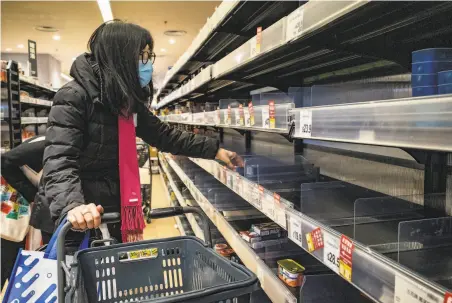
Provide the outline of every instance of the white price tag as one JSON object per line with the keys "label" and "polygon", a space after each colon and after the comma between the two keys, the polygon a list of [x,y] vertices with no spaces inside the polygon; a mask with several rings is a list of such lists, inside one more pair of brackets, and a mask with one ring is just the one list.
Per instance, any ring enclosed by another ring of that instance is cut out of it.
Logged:
{"label": "white price tag", "polygon": [[441,303],[451,301],[451,300],[444,301],[444,298],[438,295],[414,281],[408,281],[404,278],[400,276],[396,272],[395,279],[394,303],[410,303],[414,302],[433,303]]}
{"label": "white price tag", "polygon": [[285,206],[284,204],[280,203],[279,204],[275,204],[274,211],[274,221],[285,229],[287,229],[286,213]]}
{"label": "white price tag", "polygon": [[254,205],[256,205],[259,200],[259,193],[258,186],[255,184],[251,182],[243,180],[243,192],[245,197],[247,201]]}
{"label": "white price tag", "polygon": [[324,254],[323,259],[325,264],[336,273],[339,273],[339,253],[340,241],[339,239],[332,236],[329,233],[325,232],[323,233],[324,241]]}
{"label": "white price tag", "polygon": [[262,208],[263,212],[271,219],[274,220],[275,216],[275,205],[273,195],[267,194],[269,193],[264,193],[263,195]]}
{"label": "white price tag", "polygon": [[228,170],[226,172],[226,184],[229,188],[233,189],[234,183],[234,173],[232,171]]}
{"label": "white price tag", "polygon": [[243,182],[241,176],[238,174],[236,174],[236,178],[234,184],[234,191],[239,195],[243,197]]}
{"label": "white price tag", "polygon": [[262,127],[265,128],[269,128],[269,110],[268,106],[263,106],[262,109]]}
{"label": "white price tag", "polygon": [[304,7],[302,6],[297,9],[287,16],[286,38],[286,41],[289,41],[299,36],[303,33],[303,25]]}
{"label": "white price tag", "polygon": [[303,137],[310,138],[312,135],[312,110],[306,109],[304,110],[300,110],[300,136]]}
{"label": "white price tag", "polygon": [[289,238],[301,247],[302,247],[302,232],[301,227],[302,223],[300,218],[296,216],[292,215],[293,216],[289,216],[289,231],[288,229],[289,234]]}
{"label": "white price tag", "polygon": [[250,45],[250,58],[253,57],[257,55],[257,36],[252,37],[249,41]]}

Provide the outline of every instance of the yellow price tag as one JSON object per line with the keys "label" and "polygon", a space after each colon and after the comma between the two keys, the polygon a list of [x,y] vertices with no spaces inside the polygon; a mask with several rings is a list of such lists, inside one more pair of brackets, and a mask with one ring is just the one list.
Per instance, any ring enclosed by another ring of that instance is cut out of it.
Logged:
{"label": "yellow price tag", "polygon": [[306,236],[306,238],[308,246],[308,250],[309,252],[313,252],[315,249],[314,243],[312,237],[311,233],[307,233]]}
{"label": "yellow price tag", "polygon": [[350,282],[351,282],[352,274],[352,268],[343,261],[341,260],[339,260],[339,274],[344,278]]}

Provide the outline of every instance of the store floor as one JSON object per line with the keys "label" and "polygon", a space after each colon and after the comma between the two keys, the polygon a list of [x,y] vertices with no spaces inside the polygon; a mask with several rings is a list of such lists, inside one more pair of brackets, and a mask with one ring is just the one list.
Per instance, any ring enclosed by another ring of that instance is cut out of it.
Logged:
{"label": "store floor", "polygon": [[[165,238],[169,237],[180,236],[180,232],[176,227],[176,223],[174,218],[166,218],[162,219],[154,219],[151,223],[146,226],[144,233],[144,239],[154,239]],[[167,194],[165,191],[163,183],[162,185],[162,180],[159,175],[152,175],[152,196],[151,201],[152,205],[152,209],[157,208],[170,207],[170,202]],[[140,169],[141,184],[149,184],[149,175],[147,169]]]}

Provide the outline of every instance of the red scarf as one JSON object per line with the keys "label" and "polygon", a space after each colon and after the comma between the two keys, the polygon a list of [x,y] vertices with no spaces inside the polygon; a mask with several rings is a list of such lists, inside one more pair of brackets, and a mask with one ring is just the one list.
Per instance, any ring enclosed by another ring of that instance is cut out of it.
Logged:
{"label": "red scarf", "polygon": [[136,135],[134,121],[133,117],[126,118],[119,115],[118,123],[119,145],[119,167],[120,187],[121,209],[121,229],[123,242],[134,242],[143,240],[143,232],[145,225],[143,215],[139,170],[138,165],[136,143]]}

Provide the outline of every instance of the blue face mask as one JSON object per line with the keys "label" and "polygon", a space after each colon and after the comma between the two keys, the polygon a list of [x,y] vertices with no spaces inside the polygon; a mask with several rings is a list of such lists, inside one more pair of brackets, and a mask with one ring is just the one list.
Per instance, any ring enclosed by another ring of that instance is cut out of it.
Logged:
{"label": "blue face mask", "polygon": [[142,87],[143,87],[147,86],[150,82],[152,78],[153,68],[153,66],[150,60],[145,64],[144,65],[140,59],[139,64],[138,73],[141,86]]}

